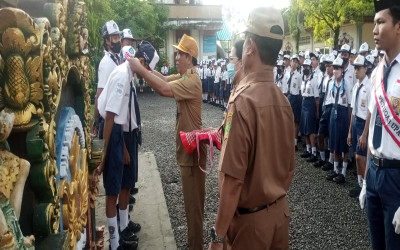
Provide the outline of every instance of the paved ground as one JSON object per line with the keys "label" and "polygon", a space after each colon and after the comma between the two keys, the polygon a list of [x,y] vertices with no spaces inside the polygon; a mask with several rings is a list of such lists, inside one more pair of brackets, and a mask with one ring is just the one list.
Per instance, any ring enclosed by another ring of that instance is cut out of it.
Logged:
{"label": "paved ground", "polygon": [[[325,180],[325,172],[308,164],[297,153],[296,166],[296,172],[288,196],[291,210],[290,233],[290,249],[370,249],[367,231],[367,224],[365,211],[360,210],[357,200],[349,197],[348,192],[354,185],[357,179],[352,170],[348,170],[347,184],[339,185]],[[142,220],[142,231],[138,234],[140,238],[140,249],[164,249],[158,247],[170,241],[168,228],[166,234],[160,233],[161,237],[153,237],[159,240],[155,245],[141,245],[153,239],[147,237],[154,232],[158,231],[157,226],[146,224],[148,220],[141,214],[137,217],[135,213],[150,211],[146,206],[152,205],[155,213],[155,208],[162,205],[162,196],[160,192],[155,197],[142,192],[151,180],[151,186],[158,177],[161,182],[177,249],[187,249],[186,238],[186,223],[179,171],[175,158],[175,149],[174,128],[176,107],[174,100],[149,93],[140,93],[139,98],[143,124],[143,143],[142,152],[150,152],[154,154],[158,170],[143,171],[149,167],[145,156],[150,154],[141,154],[141,160],[139,173],[140,189],[133,217]],[[210,240],[208,232],[214,224],[218,203],[217,169],[215,167],[206,180],[206,199],[204,225],[205,234],[204,247],[206,249]],[[222,120],[222,110],[208,104],[203,104],[203,127],[218,127]],[[159,212],[162,217],[152,216],[155,224],[167,221],[167,214]],[[216,166],[219,154],[218,150],[214,150],[214,166]],[[101,211],[101,205],[97,206],[97,217]]]}
{"label": "paved ground", "polygon": [[[139,193],[135,195],[136,200],[133,211],[130,213],[132,219],[143,227],[139,233],[138,231],[139,241],[139,250],[160,250],[164,249],[169,250],[173,250],[177,248],[170,221],[159,174],[154,155],[150,152],[139,154],[139,166],[142,166],[139,170],[140,179],[137,185],[140,191]],[[104,189],[102,183],[102,178],[100,178],[100,194],[96,203],[96,221],[97,225],[107,225],[105,214],[105,202]],[[105,249],[108,249],[109,245],[109,240],[108,230],[106,229]]]}

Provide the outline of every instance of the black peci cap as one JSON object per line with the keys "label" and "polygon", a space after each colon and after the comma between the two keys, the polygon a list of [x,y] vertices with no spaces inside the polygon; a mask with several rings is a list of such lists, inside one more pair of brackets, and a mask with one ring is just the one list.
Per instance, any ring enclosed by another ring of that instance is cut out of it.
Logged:
{"label": "black peci cap", "polygon": [[396,5],[400,7],[400,1],[398,0],[374,0],[374,4],[375,10],[376,13],[382,10],[390,8]]}

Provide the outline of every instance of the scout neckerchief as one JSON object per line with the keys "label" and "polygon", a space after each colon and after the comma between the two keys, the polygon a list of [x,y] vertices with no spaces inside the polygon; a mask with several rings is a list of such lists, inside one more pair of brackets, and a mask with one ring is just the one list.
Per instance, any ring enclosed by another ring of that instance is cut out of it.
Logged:
{"label": "scout neckerchief", "polygon": [[337,87],[337,91],[336,95],[334,94],[336,85],[336,79],[333,85],[332,92],[332,96],[335,96],[335,100],[334,109],[335,113],[334,114],[335,119],[337,119],[337,111],[339,96],[340,91],[342,90],[343,91],[342,93],[342,97],[344,94],[345,89],[344,91],[344,89],[345,81],[343,77],[342,84],[342,85]]}
{"label": "scout neckerchief", "polygon": [[[373,82],[375,83],[374,86],[375,90],[374,93],[375,99],[377,106],[377,112],[374,130],[373,141],[373,145],[376,150],[381,146],[382,132],[382,127],[381,123],[383,124],[386,130],[394,141],[400,148],[400,119],[395,113],[388,99],[386,92],[387,88],[387,84],[388,78],[393,66],[397,63],[396,59],[389,67],[385,68],[382,62],[377,70],[377,74]],[[380,87],[375,79],[380,79]]]}
{"label": "scout neckerchief", "polygon": [[291,72],[290,75],[290,77],[288,81],[288,88],[287,95],[291,94],[290,93],[291,84],[292,78],[294,74],[294,72]]}
{"label": "scout neckerchief", "polygon": [[142,144],[141,133],[141,122],[140,111],[136,93],[134,86],[133,88],[132,80],[130,83],[130,92],[129,105],[129,135],[132,136],[131,120],[132,120],[131,116],[132,98],[133,96],[135,108],[136,121],[138,128],[138,144],[140,145]]}
{"label": "scout neckerchief", "polygon": [[323,82],[326,76],[327,75],[323,75],[323,77],[318,88],[319,90],[319,95],[322,96],[323,92]]}
{"label": "scout neckerchief", "polygon": [[326,87],[325,88],[325,93],[323,101],[324,105],[325,103],[326,97],[328,96],[328,92],[329,84],[332,80],[332,78],[330,78],[327,83]]}
{"label": "scout neckerchief", "polygon": [[308,78],[310,79],[306,79],[304,83],[303,91],[303,95],[304,94],[307,88],[307,84],[311,81],[312,77],[312,75]]}
{"label": "scout neckerchief", "polygon": [[[356,116],[358,108],[358,97],[359,93],[362,88],[364,84],[363,83],[364,80],[363,80],[358,87],[356,93],[354,105],[354,116]],[[366,75],[365,77],[367,77]]]}
{"label": "scout neckerchief", "polygon": [[107,52],[109,56],[118,67],[120,59],[118,55],[119,54],[115,54],[115,55],[110,52],[107,51]]}

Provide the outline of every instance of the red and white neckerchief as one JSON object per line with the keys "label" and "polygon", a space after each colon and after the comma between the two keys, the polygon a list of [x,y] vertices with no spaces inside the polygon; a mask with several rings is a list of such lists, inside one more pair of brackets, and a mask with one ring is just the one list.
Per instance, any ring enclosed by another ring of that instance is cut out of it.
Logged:
{"label": "red and white neckerchief", "polygon": [[400,148],[400,119],[395,113],[388,99],[386,92],[384,88],[383,79],[383,62],[377,67],[379,67],[376,72],[376,79],[380,79],[379,85],[375,80],[374,92],[375,100],[377,105],[377,109],[380,115],[383,124],[386,130],[394,141]]}

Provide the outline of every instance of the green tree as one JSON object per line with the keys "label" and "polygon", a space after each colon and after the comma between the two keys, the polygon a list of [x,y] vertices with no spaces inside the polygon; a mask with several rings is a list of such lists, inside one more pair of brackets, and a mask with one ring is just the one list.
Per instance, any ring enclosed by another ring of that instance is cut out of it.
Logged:
{"label": "green tree", "polygon": [[300,35],[303,28],[303,24],[299,20],[302,13],[299,8],[299,6],[297,2],[297,0],[290,0],[290,4],[289,8],[285,9],[282,10],[283,17],[287,20],[290,32],[295,41],[296,47],[296,52],[300,51],[299,50],[299,45]]}
{"label": "green tree", "polygon": [[165,41],[166,33],[169,28],[165,24],[168,19],[168,9],[164,4],[159,4],[157,0],[149,0],[145,1],[141,0],[113,0],[109,1],[99,0],[85,0],[87,8],[88,18],[89,42],[91,67],[92,89],[95,89],[95,77],[97,64],[99,63],[103,55],[103,39],[101,35],[102,26],[109,20],[114,20],[118,25],[121,30],[125,28],[130,28],[135,38],[146,40],[150,41],[157,50],[164,47]]}
{"label": "green tree", "polygon": [[[334,1],[330,0],[292,0],[289,9],[293,9],[291,15],[296,15],[296,5],[304,14],[304,27],[313,28],[315,40],[325,40],[326,32],[330,30],[333,32],[334,36],[333,41],[329,40],[325,41],[335,48],[338,47],[340,28],[346,20],[354,23],[358,22],[362,22],[363,18],[367,16],[372,16],[374,12],[373,7],[373,0],[338,0]],[[289,18],[294,18],[293,16]]]}

